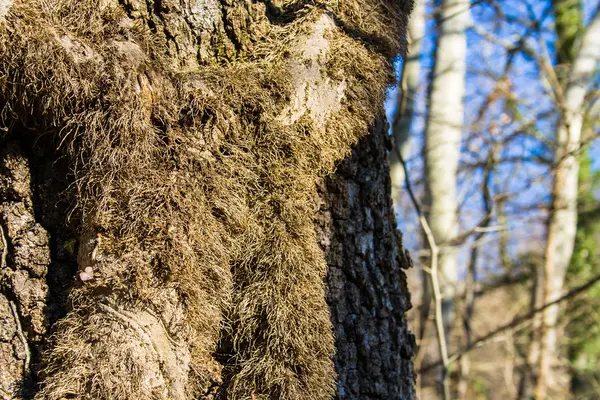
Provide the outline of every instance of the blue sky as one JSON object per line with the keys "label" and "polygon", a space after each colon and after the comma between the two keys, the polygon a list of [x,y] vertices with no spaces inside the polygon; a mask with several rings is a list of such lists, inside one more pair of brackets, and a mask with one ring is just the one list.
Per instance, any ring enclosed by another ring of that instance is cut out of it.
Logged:
{"label": "blue sky", "polygon": [[[526,123],[531,123],[539,135],[551,139],[554,134],[556,115],[548,90],[541,79],[536,62],[523,55],[519,55],[514,59],[509,78],[517,102],[503,121],[502,114],[506,114],[506,102],[500,101],[491,105],[483,119],[484,129],[476,133],[465,131],[463,147],[462,164],[476,161],[479,153],[483,158],[487,151],[486,139],[502,138]],[[524,211],[524,207],[548,203],[551,180],[547,167],[536,162],[522,162],[518,164],[508,163],[499,167],[492,191],[496,192],[509,191],[515,195],[507,207],[509,211],[518,212],[518,218],[511,218],[509,227],[513,254],[529,250],[539,250],[543,243],[544,230],[543,221],[544,213],[538,210]],[[541,34],[531,34],[528,44],[540,52],[542,48],[541,43],[546,43],[550,57],[554,57],[553,51],[554,35],[552,31],[553,19],[548,11],[549,1],[532,1],[506,0],[497,2],[501,11],[515,22],[509,23],[497,17],[489,4],[479,3],[471,8],[473,22],[502,39],[522,36],[527,30],[526,24],[534,20],[540,22]],[[468,46],[465,109],[465,121],[467,126],[473,121],[486,97],[495,86],[498,78],[503,74],[507,58],[506,49],[488,42],[470,29],[467,36]],[[432,66],[432,56],[434,45],[433,21],[429,18],[421,56],[421,83],[416,102],[416,115],[413,122],[412,156],[408,160],[409,172],[413,182],[418,181],[422,173],[422,161],[418,151],[422,144],[422,136],[425,124],[427,77]],[[459,190],[462,207],[460,217],[463,230],[467,229],[482,218],[480,186],[482,178],[482,171],[473,171],[459,175]],[[543,145],[539,140],[523,136],[503,148],[500,158],[517,157],[528,159],[534,156],[552,158],[551,149]],[[403,231],[407,247],[415,252],[420,247],[417,223],[410,203],[404,202],[399,213],[399,227]],[[392,118],[398,88],[391,88],[386,105],[387,118]],[[600,169],[600,143],[595,143],[590,149],[594,168]],[[590,18],[592,11],[598,7],[600,0],[586,0],[584,4],[586,19]],[[490,133],[486,128],[497,129],[498,133]],[[397,71],[401,70],[401,60],[397,64]],[[417,185],[416,192],[423,190]]]}

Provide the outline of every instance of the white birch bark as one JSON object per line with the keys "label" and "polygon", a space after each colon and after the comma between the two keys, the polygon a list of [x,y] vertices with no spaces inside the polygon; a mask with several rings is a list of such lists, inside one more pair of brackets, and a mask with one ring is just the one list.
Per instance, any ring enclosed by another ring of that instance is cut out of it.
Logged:
{"label": "white birch bark", "polygon": [[[557,165],[552,194],[552,212],[549,219],[544,267],[543,303],[549,303],[560,297],[573,250],[577,227],[577,205],[579,164],[578,155],[580,150],[585,97],[594,76],[597,71],[600,58],[600,12],[598,12],[587,29],[571,69],[566,87],[561,121],[558,127],[556,139],[557,143],[556,154]],[[551,373],[553,363],[556,359],[557,349],[557,321],[560,307],[556,305],[547,309],[543,315],[543,330],[536,395],[538,399],[545,398],[546,388],[554,382]]]}
{"label": "white birch bark", "polygon": [[410,133],[414,111],[416,94],[418,89],[420,68],[420,57],[422,42],[425,32],[425,8],[426,0],[416,0],[408,26],[408,38],[409,42],[407,55],[405,59],[396,104],[393,126],[394,149],[390,154],[389,158],[392,187],[392,200],[397,203],[398,197],[405,180],[405,172],[398,153],[399,151],[405,161],[409,153],[410,141]]}
{"label": "white birch bark", "polygon": [[456,181],[460,149],[460,143],[464,120],[463,96],[465,92],[466,54],[466,30],[470,22],[469,0],[442,0],[440,14],[439,34],[436,45],[435,60],[429,97],[429,111],[425,136],[425,168],[427,188],[429,199],[428,220],[437,245],[441,247],[439,262],[440,279],[445,325],[449,328],[452,315],[452,300],[455,295],[458,268],[456,251],[445,245],[456,236],[458,231]]}

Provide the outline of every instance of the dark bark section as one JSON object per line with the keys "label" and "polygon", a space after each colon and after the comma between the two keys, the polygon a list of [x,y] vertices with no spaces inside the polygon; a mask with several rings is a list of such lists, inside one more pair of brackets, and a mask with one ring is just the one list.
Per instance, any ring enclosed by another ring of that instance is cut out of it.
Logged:
{"label": "dark bark section", "polygon": [[76,271],[75,248],[76,231],[67,222],[68,190],[67,169],[62,160],[56,158],[56,153],[46,154],[44,149],[55,147],[43,145],[47,138],[42,138],[33,145],[25,134],[19,140],[0,140],[0,280],[0,394],[7,398],[17,397],[30,398],[35,390],[37,369],[41,352],[51,325],[65,314],[67,297]]}
{"label": "dark bark section", "polygon": [[0,369],[2,395],[11,397],[21,391],[24,381],[29,378],[33,352],[37,353],[37,349],[47,329],[45,302],[48,290],[45,280],[50,262],[49,239],[47,231],[39,224],[34,215],[29,162],[19,147],[11,142],[8,146],[4,146],[0,154],[0,318],[2,325],[0,336]]}
{"label": "dark bark section", "polygon": [[317,221],[317,227],[328,262],[328,301],[336,336],[336,368],[339,375],[338,399],[415,399],[412,357],[415,351],[414,336],[408,331],[405,313],[411,306],[404,270],[413,264],[402,244],[401,234],[395,229],[395,221],[390,194],[391,189],[386,151],[390,141],[385,132],[386,125],[381,119],[372,130],[372,134],[362,139],[354,149],[351,157],[343,162],[335,176],[327,180],[320,190],[323,201]]}

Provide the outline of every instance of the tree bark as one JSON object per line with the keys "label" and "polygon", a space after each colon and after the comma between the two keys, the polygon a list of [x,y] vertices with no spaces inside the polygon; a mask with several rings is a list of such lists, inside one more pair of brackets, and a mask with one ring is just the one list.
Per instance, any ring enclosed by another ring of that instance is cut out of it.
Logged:
{"label": "tree bark", "polygon": [[0,278],[0,317],[2,324],[1,350],[2,360],[0,374],[2,378],[0,385],[1,393],[5,396],[29,376],[32,353],[48,329],[45,318],[45,301],[48,290],[46,279],[50,262],[50,254],[48,233],[40,224],[33,210],[33,195],[31,189],[31,174],[28,161],[15,145],[3,147],[0,157],[2,176],[0,180],[0,237],[1,241]]}
{"label": "tree bark", "polygon": [[463,101],[465,90],[466,58],[466,30],[470,22],[469,3],[463,0],[447,0],[442,2],[439,14],[439,33],[436,44],[435,57],[428,100],[429,108],[425,133],[425,168],[427,197],[427,218],[436,243],[441,248],[439,259],[440,283],[443,300],[444,322],[448,333],[452,318],[452,300],[455,296],[458,273],[457,254],[450,244],[452,239],[458,235],[457,196],[456,183],[462,131],[464,122]]}
{"label": "tree bark", "polygon": [[388,145],[387,124],[380,120],[372,129],[372,133],[356,146],[351,157],[342,164],[335,176],[325,181],[320,187],[322,202],[317,221],[321,243],[327,256],[328,270],[328,300],[336,338],[336,369],[339,375],[339,399],[402,399],[415,398],[412,359],[415,349],[414,336],[408,332],[405,313],[411,307],[403,269],[413,266],[410,257],[402,245],[401,234],[395,230],[396,223],[389,194],[391,183],[385,155]]}
{"label": "tree bark", "polygon": [[[581,138],[584,115],[584,102],[600,58],[600,11],[594,17],[582,38],[581,45],[573,61],[566,84],[562,114],[556,137],[556,163],[552,195],[552,206],[548,224],[547,240],[544,261],[541,304],[547,304],[561,297],[566,273],[572,256],[577,226],[577,210],[579,155],[581,148]],[[558,323],[559,306],[555,305],[545,310],[542,317],[541,340],[537,361],[538,365],[535,395],[537,399],[546,399],[548,388],[560,392],[561,388],[553,372],[558,360]]]}
{"label": "tree bark", "polygon": [[416,97],[419,85],[419,76],[421,68],[420,60],[422,41],[425,34],[425,0],[417,0],[409,21],[408,30],[409,41],[407,55],[404,61],[396,103],[396,107],[392,129],[394,140],[394,148],[390,153],[390,171],[392,182],[392,200],[397,203],[406,178],[400,155],[405,161],[409,155],[410,145],[410,134],[414,113]]}
{"label": "tree bark", "polygon": [[[0,119],[8,133],[1,138],[3,170],[0,179],[2,254],[0,318],[8,323],[0,338],[3,395],[8,398],[178,399],[199,398],[264,399],[328,399],[339,389],[339,398],[413,398],[412,339],[402,315],[410,305],[402,271],[410,262],[396,239],[389,197],[389,183],[376,175],[387,173],[382,119],[384,87],[391,81],[391,59],[400,49],[411,2],[346,2],[310,7],[300,2],[160,1],[60,1],[55,4],[23,0],[0,12],[0,72]],[[372,207],[370,223],[331,221],[330,242],[343,244],[349,250],[325,255],[320,245],[326,240],[319,225],[317,182],[327,177],[372,125],[374,143],[353,157],[362,175],[343,178],[361,186],[361,198],[333,192],[335,184],[328,184],[320,196],[334,209]],[[368,269],[361,285],[354,286],[331,271],[328,282],[337,286],[325,296],[326,261],[336,267],[343,265],[358,276]],[[351,228],[371,250],[355,247],[347,233]],[[340,378],[336,386],[333,329],[338,333],[336,365]],[[372,187],[360,180],[364,174],[381,180]],[[354,300],[347,292],[355,289],[371,297]],[[351,371],[372,371],[362,377]],[[359,254],[367,263],[354,262]],[[358,309],[341,312],[350,304]]]}

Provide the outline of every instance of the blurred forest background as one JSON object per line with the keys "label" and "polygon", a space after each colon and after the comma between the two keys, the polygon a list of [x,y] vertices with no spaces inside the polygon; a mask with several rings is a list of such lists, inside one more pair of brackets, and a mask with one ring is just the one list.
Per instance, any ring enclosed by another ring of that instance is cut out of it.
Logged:
{"label": "blurred forest background", "polygon": [[419,346],[416,364],[419,399],[600,399],[600,149],[600,5],[598,0],[419,0],[411,18],[409,56],[398,64],[399,82],[387,105],[395,146],[390,152],[393,193],[399,225],[416,267],[409,272],[413,309],[409,318]]}

